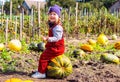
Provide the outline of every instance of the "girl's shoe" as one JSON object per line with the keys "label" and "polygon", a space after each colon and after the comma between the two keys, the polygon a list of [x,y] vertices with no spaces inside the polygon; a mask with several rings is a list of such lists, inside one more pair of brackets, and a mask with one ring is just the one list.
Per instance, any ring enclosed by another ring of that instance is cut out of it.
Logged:
{"label": "girl's shoe", "polygon": [[39,79],[40,78],[46,78],[46,74],[44,72],[44,74],[37,72],[35,73],[30,77],[37,78]]}

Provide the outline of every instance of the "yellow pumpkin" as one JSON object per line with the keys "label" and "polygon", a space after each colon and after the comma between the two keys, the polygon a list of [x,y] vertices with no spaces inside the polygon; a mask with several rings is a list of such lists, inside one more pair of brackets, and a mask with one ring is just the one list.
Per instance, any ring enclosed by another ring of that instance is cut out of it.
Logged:
{"label": "yellow pumpkin", "polygon": [[115,34],[112,35],[112,40],[117,40],[117,35]]}
{"label": "yellow pumpkin", "polygon": [[26,81],[22,81],[25,82],[34,82],[31,80],[24,80]]}
{"label": "yellow pumpkin", "polygon": [[22,80],[18,78],[12,78],[5,81],[6,82],[22,82]]}
{"label": "yellow pumpkin", "polygon": [[3,43],[0,43],[0,51],[4,49],[4,47],[5,47]]}
{"label": "yellow pumpkin", "polygon": [[9,49],[15,51],[20,51],[22,47],[21,42],[19,40],[15,39],[14,39],[10,41],[8,45]]}
{"label": "yellow pumpkin", "polygon": [[104,34],[100,34],[97,39],[97,42],[103,45],[107,45],[108,43],[108,39]]}
{"label": "yellow pumpkin", "polygon": [[92,39],[88,39],[88,43],[91,45],[96,45],[96,41]]}
{"label": "yellow pumpkin", "polygon": [[91,45],[87,44],[83,44],[81,47],[82,50],[91,52],[92,50],[93,52],[93,47]]}
{"label": "yellow pumpkin", "polygon": [[120,50],[120,42],[116,42],[114,45],[114,48]]}

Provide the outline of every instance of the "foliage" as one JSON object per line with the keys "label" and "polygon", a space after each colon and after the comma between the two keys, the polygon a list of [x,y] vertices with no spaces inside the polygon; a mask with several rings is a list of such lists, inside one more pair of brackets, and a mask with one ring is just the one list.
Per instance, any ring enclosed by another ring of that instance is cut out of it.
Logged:
{"label": "foliage", "polygon": [[14,71],[15,69],[14,70],[15,65],[14,67],[15,63],[15,61],[16,60],[12,59],[12,55],[15,54],[13,52],[9,51],[6,49],[5,49],[1,52],[0,61],[1,59],[0,64],[1,62],[0,66],[3,68],[1,69],[3,72],[10,71]]}
{"label": "foliage", "polygon": [[74,7],[75,5],[75,0],[58,0],[60,1],[56,0],[49,0],[48,2],[48,6],[50,6],[56,4],[62,6],[64,8]]}
{"label": "foliage", "polygon": [[106,8],[110,8],[111,5],[117,1],[119,0],[102,0],[104,4],[104,5]]}
{"label": "foliage", "polygon": [[[89,4],[93,6],[93,8],[95,8],[99,9],[104,6],[107,8],[111,8],[110,7],[113,3],[117,1],[118,0],[81,0],[79,1],[80,7],[82,4],[82,6],[86,4]],[[75,5],[76,0],[58,0],[60,1],[56,0],[48,0],[48,6],[50,6],[56,4],[57,4],[63,7],[64,8],[74,7]]]}
{"label": "foliage", "polygon": [[[13,4],[12,5],[13,8],[12,9],[13,14],[18,14],[19,13],[18,6],[21,5],[23,4],[21,3],[25,0],[9,0],[12,1]],[[5,10],[8,15],[10,11],[10,2],[8,0],[6,3],[5,1],[4,10]]]}

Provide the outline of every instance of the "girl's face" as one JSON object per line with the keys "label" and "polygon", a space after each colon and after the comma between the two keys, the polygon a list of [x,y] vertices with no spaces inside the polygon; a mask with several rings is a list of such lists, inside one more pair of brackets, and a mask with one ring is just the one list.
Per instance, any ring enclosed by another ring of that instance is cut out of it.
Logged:
{"label": "girl's face", "polygon": [[49,12],[48,18],[50,22],[57,23],[59,19],[59,17],[55,12],[51,12],[50,14]]}

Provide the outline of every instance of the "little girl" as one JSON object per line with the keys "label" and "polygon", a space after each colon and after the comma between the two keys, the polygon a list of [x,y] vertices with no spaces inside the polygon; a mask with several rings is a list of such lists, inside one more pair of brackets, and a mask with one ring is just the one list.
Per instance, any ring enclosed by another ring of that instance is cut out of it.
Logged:
{"label": "little girl", "polygon": [[39,61],[38,72],[37,72],[31,76],[34,78],[46,78],[46,72],[49,61],[54,58],[58,56],[63,54],[64,52],[65,47],[64,46],[63,30],[62,26],[61,25],[60,19],[61,11],[61,7],[57,6],[59,5],[55,5],[51,7],[50,6],[48,13],[48,18],[49,32],[49,36],[47,37],[43,37],[43,40],[47,41],[46,46],[45,44],[46,49],[44,51],[41,55]]}

